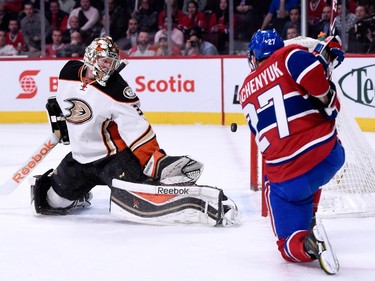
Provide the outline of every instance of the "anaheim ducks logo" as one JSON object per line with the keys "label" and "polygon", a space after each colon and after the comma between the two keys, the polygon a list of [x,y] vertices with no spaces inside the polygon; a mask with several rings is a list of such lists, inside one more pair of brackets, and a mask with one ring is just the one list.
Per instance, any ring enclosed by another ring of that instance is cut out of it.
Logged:
{"label": "anaheim ducks logo", "polygon": [[85,122],[91,119],[92,117],[92,110],[90,106],[84,101],[79,99],[73,99],[67,99],[63,101],[70,103],[71,105],[72,106],[65,109],[69,112],[66,118],[67,121],[76,124],[80,124]]}
{"label": "anaheim ducks logo", "polygon": [[130,86],[128,86],[123,90],[123,94],[126,98],[130,99],[132,99],[136,98],[136,95]]}

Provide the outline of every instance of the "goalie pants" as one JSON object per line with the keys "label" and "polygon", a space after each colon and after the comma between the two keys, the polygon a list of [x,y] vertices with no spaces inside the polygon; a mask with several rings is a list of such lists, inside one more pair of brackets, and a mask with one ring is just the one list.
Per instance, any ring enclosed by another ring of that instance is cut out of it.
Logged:
{"label": "goalie pants", "polygon": [[73,159],[72,153],[68,153],[56,169],[52,175],[52,186],[57,194],[69,200],[73,201],[81,198],[87,194],[91,189],[97,185],[104,185],[111,186],[112,181],[114,178],[132,182],[139,182],[143,180],[145,176],[144,176],[138,160],[129,149],[123,151],[116,154],[94,162],[85,164],[82,164]]}
{"label": "goalie pants", "polygon": [[[278,243],[279,249],[284,258],[289,257],[292,251],[298,252],[299,244],[303,243],[304,238],[307,234],[311,224],[314,211],[314,195],[320,195],[320,187],[328,183],[334,176],[339,169],[343,166],[345,159],[345,153],[341,144],[337,141],[334,147],[328,156],[312,169],[305,174],[284,182],[276,183],[266,181],[265,186],[266,198],[274,231],[279,240]],[[299,259],[293,261],[299,261]]]}

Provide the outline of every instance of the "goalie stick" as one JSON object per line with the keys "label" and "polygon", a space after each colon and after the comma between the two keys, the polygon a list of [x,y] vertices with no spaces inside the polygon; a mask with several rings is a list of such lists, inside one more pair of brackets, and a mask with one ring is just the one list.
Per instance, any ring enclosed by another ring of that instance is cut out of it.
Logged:
{"label": "goalie stick", "polygon": [[55,135],[57,134],[51,133],[45,140],[24,163],[4,184],[0,185],[0,195],[3,196],[8,195],[15,191],[21,183],[35,168],[60,141],[60,138]]}

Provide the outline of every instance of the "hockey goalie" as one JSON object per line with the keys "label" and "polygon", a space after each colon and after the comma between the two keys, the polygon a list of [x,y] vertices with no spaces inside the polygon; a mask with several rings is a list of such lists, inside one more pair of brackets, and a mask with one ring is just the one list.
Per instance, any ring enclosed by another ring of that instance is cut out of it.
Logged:
{"label": "hockey goalie", "polygon": [[155,133],[141,111],[139,98],[119,73],[124,64],[119,57],[119,49],[110,37],[95,38],[86,49],[83,61],[72,60],[67,62],[61,70],[59,75],[57,96],[49,99],[46,105],[53,131],[63,144],[70,144],[71,152],[66,155],[56,169],[34,177],[31,187],[32,206],[36,214],[53,215],[64,215],[89,206],[92,195],[91,190],[98,185],[107,185],[111,189],[110,202],[110,213],[129,221],[156,224],[183,223],[201,223],[215,226],[237,224],[240,217],[236,204],[225,195],[223,190],[209,186],[195,185],[203,170],[203,164],[187,156],[169,156],[159,146]]}

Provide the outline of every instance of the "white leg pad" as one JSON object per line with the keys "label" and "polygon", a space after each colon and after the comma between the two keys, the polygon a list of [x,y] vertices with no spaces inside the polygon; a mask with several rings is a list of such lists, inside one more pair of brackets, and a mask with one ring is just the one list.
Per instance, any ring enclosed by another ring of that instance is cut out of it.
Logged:
{"label": "white leg pad", "polygon": [[117,180],[113,180],[113,186],[111,196],[111,205],[110,210],[112,214],[125,220],[141,223],[154,224],[174,224],[178,223],[189,224],[195,223],[213,225],[223,225],[225,226],[239,223],[240,213],[234,203],[228,200],[230,204],[224,208],[223,201],[227,202],[222,190],[211,186],[160,186],[145,184],[138,184]]}

